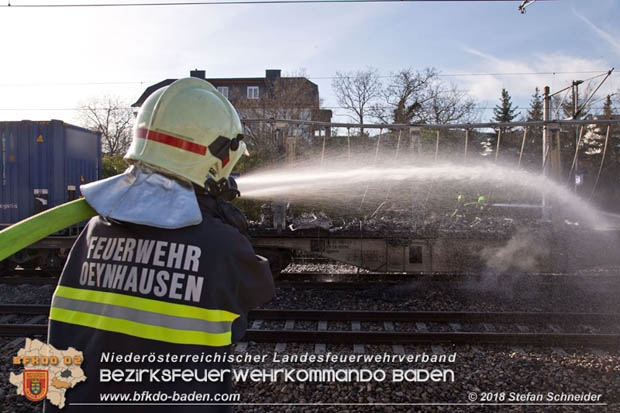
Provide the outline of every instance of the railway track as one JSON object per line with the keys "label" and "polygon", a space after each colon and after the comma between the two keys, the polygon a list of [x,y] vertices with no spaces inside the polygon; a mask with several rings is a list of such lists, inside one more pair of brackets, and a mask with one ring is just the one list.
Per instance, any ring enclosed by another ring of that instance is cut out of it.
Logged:
{"label": "railway track", "polygon": [[[282,343],[297,342],[332,344],[390,344],[394,345],[413,344],[485,344],[528,345],[567,347],[578,346],[611,348],[616,349],[620,347],[620,314],[572,313],[488,312],[410,312],[362,311],[274,310],[256,310],[249,313],[251,327],[246,331],[245,341],[273,342],[282,347]],[[46,335],[47,324],[0,324],[0,336]],[[0,314],[48,315],[48,305],[0,304]]]}
{"label": "railway track", "polygon": [[[353,286],[392,285],[415,282],[450,283],[475,283],[489,280],[480,274],[455,274],[449,273],[418,274],[396,273],[370,273],[366,272],[345,274],[339,273],[296,272],[294,273],[282,273],[275,278],[275,285],[281,288],[312,288],[347,289]],[[6,275],[0,276],[0,284],[19,285],[57,285],[59,273],[52,273],[40,270],[15,270]],[[525,275],[502,275],[501,280],[497,279],[499,284],[517,281],[521,283],[554,284],[560,284],[573,280],[587,281],[595,278],[586,276],[561,274],[529,274]],[[597,282],[619,283],[618,276],[600,276],[596,278]]]}
{"label": "railway track", "polygon": [[57,284],[60,271],[37,270],[19,269],[12,270],[6,270],[2,271],[2,276],[0,276],[0,284],[5,284],[16,285],[20,284],[41,285]]}
{"label": "railway track", "polygon": [[425,274],[391,273],[372,273],[368,272],[341,274],[343,273],[329,273],[298,272],[294,273],[282,273],[274,279],[276,286],[282,288],[322,288],[334,290],[378,286],[394,286],[415,283],[431,283],[439,285],[470,285],[495,283],[499,285],[520,284],[529,286],[536,285],[542,285],[551,287],[572,282],[590,282],[595,281],[600,284],[620,285],[620,279],[616,276],[599,276],[595,277],[582,275],[566,274],[505,274],[495,277],[478,273],[437,273]]}
{"label": "railway track", "polygon": [[[488,281],[489,277],[479,273],[390,273],[362,271],[358,273],[319,272],[284,272],[274,277],[276,285],[281,288],[317,288],[340,289],[350,288],[355,285],[394,285],[414,282],[463,283]],[[599,282],[619,283],[619,278],[614,275],[591,276],[570,274],[528,273],[530,274],[504,274],[497,279],[498,283],[507,283],[517,281],[523,283],[560,284],[573,280],[587,281],[594,279]],[[60,271],[32,270],[17,269],[9,271],[3,271],[0,277],[0,284],[17,285],[21,284],[42,285],[53,285],[57,284]]]}

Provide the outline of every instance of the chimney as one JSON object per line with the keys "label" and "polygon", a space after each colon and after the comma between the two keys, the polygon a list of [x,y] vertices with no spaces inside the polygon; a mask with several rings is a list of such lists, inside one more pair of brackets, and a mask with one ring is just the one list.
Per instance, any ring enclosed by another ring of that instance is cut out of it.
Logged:
{"label": "chimney", "polygon": [[202,79],[205,79],[206,74],[205,70],[200,70],[196,69],[190,71],[190,76]]}
{"label": "chimney", "polygon": [[266,77],[270,82],[274,82],[276,80],[281,77],[281,70],[266,70]]}

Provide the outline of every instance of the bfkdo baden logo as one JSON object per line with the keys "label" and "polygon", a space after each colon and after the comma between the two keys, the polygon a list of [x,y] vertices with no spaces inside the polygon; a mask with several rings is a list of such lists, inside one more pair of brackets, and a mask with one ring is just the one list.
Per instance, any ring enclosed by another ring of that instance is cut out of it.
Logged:
{"label": "bfkdo baden logo", "polygon": [[9,380],[16,388],[17,394],[25,396],[29,400],[36,402],[48,399],[50,403],[61,409],[65,406],[65,395],[68,390],[87,379],[81,367],[83,360],[83,353],[71,347],[65,350],[58,350],[53,346],[37,340],[26,339],[25,345],[12,359],[13,366],[23,366],[24,370],[18,373],[11,372]]}
{"label": "bfkdo baden logo", "polygon": [[44,399],[48,392],[49,384],[49,372],[46,370],[23,370],[23,390],[25,397],[32,401],[40,401]]}

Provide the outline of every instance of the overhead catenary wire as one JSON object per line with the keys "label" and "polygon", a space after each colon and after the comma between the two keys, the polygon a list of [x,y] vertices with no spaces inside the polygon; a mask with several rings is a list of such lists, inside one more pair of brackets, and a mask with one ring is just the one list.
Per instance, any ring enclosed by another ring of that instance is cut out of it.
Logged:
{"label": "overhead catenary wire", "polygon": [[[560,109],[563,107],[565,100],[569,93],[569,91],[566,87],[566,92],[565,92],[563,97],[555,112],[551,118],[553,119],[557,119],[559,114]],[[557,95],[557,92],[556,93]]]}
{"label": "overhead catenary wire", "polygon": [[[598,99],[593,100],[592,103],[593,104],[599,103],[600,102],[606,100],[609,95],[610,99],[612,97],[616,97],[614,96],[620,95],[620,93],[611,93],[609,94],[604,96]],[[593,107],[593,109],[602,109],[605,107],[603,106],[599,106],[597,107]]]}
{"label": "overhead catenary wire", "polygon": [[[437,77],[458,77],[481,76],[516,76],[539,75],[558,75],[562,74],[565,75],[584,74],[599,73],[605,70],[592,70],[590,71],[556,71],[534,72],[482,72],[460,73],[438,73]],[[315,80],[329,80],[337,78],[336,76],[308,76],[308,79]],[[399,75],[381,75],[376,77],[381,79],[386,78],[395,78]],[[592,77],[591,79],[605,75],[605,74]],[[348,77],[347,75],[342,77]]]}
{"label": "overhead catenary wire", "polygon": [[82,82],[32,82],[0,83],[0,87],[30,87],[53,86],[84,86],[93,85],[97,86],[102,85],[131,85],[129,84],[143,85],[149,83],[155,83],[157,82],[145,81],[86,81]]}
{"label": "overhead catenary wire", "polygon": [[[128,85],[132,84],[139,85],[156,83],[160,80],[147,81],[149,80],[130,80],[126,81],[95,81],[73,82],[26,82],[20,81],[13,83],[4,81],[0,83],[0,87],[31,87],[54,86],[77,86],[100,85]],[[604,70],[593,70],[591,71],[558,71],[536,72],[481,72],[459,73],[438,73],[437,77],[460,77],[483,76],[518,76],[541,75],[556,75],[560,74],[569,75],[582,74],[599,73]],[[310,80],[332,80],[338,78],[335,76],[305,76]],[[382,75],[377,78],[385,79],[398,77],[398,75]],[[606,76],[606,72],[585,80],[586,81],[602,76]],[[618,72],[613,72],[612,75],[620,75]],[[216,78],[219,80],[226,80],[226,78]]]}
{"label": "overhead catenary wire", "polygon": [[409,2],[513,2],[516,0],[231,0],[224,0],[222,1],[201,1],[179,2],[129,2],[125,3],[121,2],[95,3],[34,3],[16,4],[9,1],[4,5],[0,5],[0,7],[7,8],[86,8],[109,7],[167,7],[190,6],[232,5],[263,4],[291,4],[344,3],[389,3],[396,2],[400,3]]}
{"label": "overhead catenary wire", "polygon": [[577,114],[579,114],[587,105],[594,96],[599,89],[608,78],[610,77],[614,70],[614,68],[612,68],[604,75],[606,75],[605,77],[599,84],[584,103],[577,109]]}

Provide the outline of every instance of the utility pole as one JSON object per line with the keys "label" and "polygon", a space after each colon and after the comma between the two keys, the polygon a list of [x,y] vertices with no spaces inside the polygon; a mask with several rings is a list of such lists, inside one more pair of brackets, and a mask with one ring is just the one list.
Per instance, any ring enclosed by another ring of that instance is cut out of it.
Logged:
{"label": "utility pole", "polygon": [[[288,135],[288,123],[284,122],[278,122],[275,124],[276,130],[278,147],[280,151],[280,155],[283,157],[286,164],[290,164],[294,158],[294,139],[292,146],[290,137]],[[280,198],[278,199],[274,199],[272,203],[273,221],[274,229],[276,229],[279,235],[286,227],[286,201]]]}
{"label": "utility pole", "polygon": [[[578,91],[578,86],[584,81],[580,80],[572,81],[573,108],[572,119],[578,119],[579,115],[579,107],[578,100],[579,96]],[[575,132],[576,134],[575,143],[576,147],[575,150],[576,156],[575,154],[574,179],[574,191],[577,192],[578,185],[577,184],[577,178],[579,171],[578,147],[579,143],[579,130],[580,129],[576,128]]]}
{"label": "utility pole", "polygon": [[[543,175],[548,178],[549,176],[549,163],[547,158],[550,154],[550,136],[549,125],[545,123],[543,127],[542,146],[542,157]],[[550,120],[551,107],[550,106],[551,101],[550,92],[550,87],[545,85],[543,96],[543,120],[546,122]],[[542,216],[545,221],[550,219],[548,208],[545,189],[543,189],[542,196]]]}

